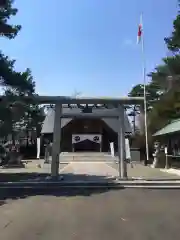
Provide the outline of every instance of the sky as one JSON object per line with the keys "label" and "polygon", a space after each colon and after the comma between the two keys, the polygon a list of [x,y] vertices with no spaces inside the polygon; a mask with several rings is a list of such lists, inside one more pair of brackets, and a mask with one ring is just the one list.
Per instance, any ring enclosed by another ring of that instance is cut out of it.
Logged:
{"label": "sky", "polygon": [[147,73],[153,70],[157,65],[161,63],[161,59],[167,55],[168,51],[164,43],[164,37],[168,37],[171,34],[173,23],[178,11],[177,0],[108,0],[15,0],[14,6],[18,8],[18,14],[10,20],[14,24],[22,24],[22,29],[14,40],[0,39],[0,47],[6,55],[16,60],[15,68],[19,71],[23,71],[27,68],[31,68],[36,85],[36,92],[43,95],[71,95],[76,91],[80,92],[83,96],[108,96],[117,97],[126,96],[133,86],[143,82],[142,65],[142,57],[141,46],[136,44],[138,26],[141,12],[143,12],[143,22],[144,36],[146,68]]}

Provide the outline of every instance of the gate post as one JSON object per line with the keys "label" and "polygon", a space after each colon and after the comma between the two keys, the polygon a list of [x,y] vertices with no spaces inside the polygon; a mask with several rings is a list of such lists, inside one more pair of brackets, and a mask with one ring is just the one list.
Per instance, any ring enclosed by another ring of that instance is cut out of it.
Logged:
{"label": "gate post", "polygon": [[59,160],[61,149],[61,145],[60,147],[61,141],[61,124],[62,108],[62,104],[60,103],[56,103],[55,108],[54,122],[53,137],[52,155],[51,172],[51,176],[54,177],[58,177],[59,173]]}
{"label": "gate post", "polygon": [[119,112],[118,123],[118,164],[119,178],[123,177],[122,176],[121,171],[121,117]]}
{"label": "gate post", "polygon": [[127,178],[127,167],[126,160],[125,143],[125,126],[124,119],[125,119],[124,115],[125,115],[124,111],[124,107],[121,105],[118,106],[119,114],[119,121],[118,138],[118,144],[119,160],[119,174],[121,178]]}

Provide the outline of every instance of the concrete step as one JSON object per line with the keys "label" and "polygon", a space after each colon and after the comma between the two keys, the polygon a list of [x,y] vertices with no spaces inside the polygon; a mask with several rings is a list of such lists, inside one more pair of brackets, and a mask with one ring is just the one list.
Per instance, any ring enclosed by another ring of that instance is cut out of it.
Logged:
{"label": "concrete step", "polygon": [[110,153],[104,152],[63,152],[59,155],[64,156],[96,156],[94,157],[101,156],[111,156]]}
{"label": "concrete step", "polygon": [[[60,162],[115,162],[117,161],[117,157],[111,157],[111,155],[100,153],[102,154],[86,154],[88,153],[80,154],[67,153],[65,154],[60,154],[60,156],[59,158]],[[52,159],[52,157],[50,157],[50,162]]]}

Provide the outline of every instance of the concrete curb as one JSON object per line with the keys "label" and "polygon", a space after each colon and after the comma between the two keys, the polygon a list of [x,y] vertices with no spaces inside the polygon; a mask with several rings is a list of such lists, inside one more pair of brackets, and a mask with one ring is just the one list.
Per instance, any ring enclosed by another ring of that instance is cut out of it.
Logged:
{"label": "concrete curb", "polygon": [[57,190],[66,189],[92,189],[92,188],[96,189],[100,188],[117,189],[124,189],[128,188],[143,189],[180,189],[180,185],[176,186],[169,185],[160,185],[162,186],[156,185],[158,186],[152,185],[114,185],[110,186],[102,185],[90,185],[86,186],[80,185],[63,185],[59,186],[35,186],[15,186],[11,187],[7,186],[0,187],[0,189],[9,189],[7,190],[14,189],[31,189],[48,190],[59,189]]}
{"label": "concrete curb", "polygon": [[[128,179],[120,179],[121,181],[125,181],[123,180],[128,181],[130,180],[131,182],[132,180],[137,181],[150,181],[148,182],[152,181],[156,181],[158,182],[165,181],[180,181],[180,178],[151,178],[137,177],[132,177]],[[118,181],[118,178],[117,179]]]}
{"label": "concrete curb", "polygon": [[0,188],[13,189],[13,188],[20,189],[52,189],[57,188],[55,189],[68,188],[119,188],[144,188],[163,189],[180,189],[180,181],[140,181],[142,180],[134,181],[136,180],[130,181],[131,180],[125,181],[116,181],[118,180],[112,181],[67,181],[61,180],[63,181],[34,181],[14,182],[1,182],[0,184]]}
{"label": "concrete curb", "polygon": [[175,186],[171,185],[125,185],[124,188],[131,188],[142,189],[140,188],[145,189],[180,189],[180,185],[173,185]]}
{"label": "concrete curb", "polygon": [[160,169],[160,171],[168,174],[172,174],[176,175],[180,177],[180,170],[179,169],[169,168],[167,169]]}

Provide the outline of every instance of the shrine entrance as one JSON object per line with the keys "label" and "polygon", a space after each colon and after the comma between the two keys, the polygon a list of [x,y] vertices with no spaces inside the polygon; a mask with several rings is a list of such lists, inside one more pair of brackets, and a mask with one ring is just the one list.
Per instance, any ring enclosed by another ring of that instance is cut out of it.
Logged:
{"label": "shrine entrance", "polygon": [[[80,119],[78,118],[91,119],[106,119],[107,123],[110,119],[114,119],[113,123],[111,128],[113,128],[115,120],[117,128],[118,162],[119,177],[123,178],[127,178],[127,165],[125,147],[125,107],[132,105],[141,105],[145,99],[141,97],[113,98],[75,98],[67,96],[42,96],[34,95],[32,96],[14,96],[11,101],[14,105],[15,101],[17,103],[21,100],[27,104],[50,104],[50,106],[54,105],[53,125],[52,126],[53,136],[52,153],[51,172],[51,176],[55,178],[59,177],[59,159],[61,151],[62,135],[62,128],[69,122],[73,119]],[[98,144],[94,139],[92,140],[86,138],[83,142],[84,147],[80,145],[75,149],[82,149],[88,146],[92,146]],[[3,104],[7,104],[9,101],[9,97],[5,96],[0,96],[0,102]],[[63,106],[68,105],[67,111],[63,111]],[[99,113],[98,109],[106,109],[109,111],[100,111]],[[75,104],[79,110],[74,111],[74,106]],[[94,143],[92,144],[87,144],[88,140]],[[48,128],[47,134],[52,130]],[[73,109],[71,112],[68,109]],[[93,111],[94,108],[98,110]],[[71,139],[72,135],[69,135]]]}

